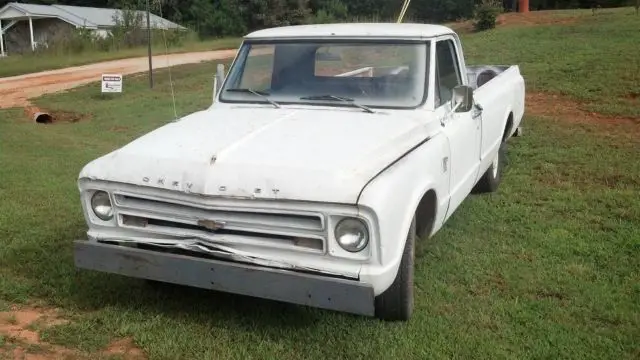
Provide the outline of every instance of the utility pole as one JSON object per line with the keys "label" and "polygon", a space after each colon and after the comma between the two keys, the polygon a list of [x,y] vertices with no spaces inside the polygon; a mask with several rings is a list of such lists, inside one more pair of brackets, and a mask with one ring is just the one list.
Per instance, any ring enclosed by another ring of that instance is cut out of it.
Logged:
{"label": "utility pole", "polygon": [[153,78],[152,55],[151,35],[150,16],[150,7],[149,0],[146,0],[147,13],[146,16],[147,27],[148,43],[148,51],[149,73],[149,80],[150,88],[153,88]]}

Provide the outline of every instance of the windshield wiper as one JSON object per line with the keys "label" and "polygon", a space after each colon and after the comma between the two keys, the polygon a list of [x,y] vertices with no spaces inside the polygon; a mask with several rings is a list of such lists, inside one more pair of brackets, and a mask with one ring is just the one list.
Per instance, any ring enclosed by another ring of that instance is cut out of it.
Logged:
{"label": "windshield wiper", "polygon": [[237,92],[250,93],[260,97],[277,108],[278,108],[282,107],[278,103],[268,98],[269,94],[268,92],[259,90],[255,90],[250,88],[233,88],[229,89],[226,89],[226,91],[233,92]]}
{"label": "windshield wiper", "polygon": [[361,109],[369,113],[376,113],[372,109],[366,106],[356,103],[354,99],[327,94],[328,95],[323,95],[307,96],[301,97],[300,100],[316,100],[323,101],[321,100],[330,101],[332,100],[337,101],[341,101],[349,104],[353,106]]}

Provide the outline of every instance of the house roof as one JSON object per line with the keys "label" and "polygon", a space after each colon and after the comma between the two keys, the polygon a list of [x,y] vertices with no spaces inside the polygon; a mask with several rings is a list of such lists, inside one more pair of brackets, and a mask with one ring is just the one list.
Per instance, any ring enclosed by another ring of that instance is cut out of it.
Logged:
{"label": "house roof", "polygon": [[385,38],[429,38],[449,34],[454,34],[453,30],[447,27],[438,25],[403,23],[339,23],[337,24],[327,24],[305,25],[278,27],[256,31],[247,35],[246,39],[283,38],[307,38],[311,37],[315,38],[322,37],[326,38],[347,37],[368,37]]}
{"label": "house roof", "polygon": [[[41,5],[17,3],[11,2],[0,9],[0,20],[21,20],[28,17],[37,18],[57,18],[78,27],[93,28],[109,28],[116,25],[115,19],[122,16],[122,10],[118,9],[85,7],[60,5]],[[162,29],[184,29],[184,27],[151,13],[150,18],[151,28]],[[146,12],[142,11],[136,11],[144,16],[143,27],[146,27]]]}

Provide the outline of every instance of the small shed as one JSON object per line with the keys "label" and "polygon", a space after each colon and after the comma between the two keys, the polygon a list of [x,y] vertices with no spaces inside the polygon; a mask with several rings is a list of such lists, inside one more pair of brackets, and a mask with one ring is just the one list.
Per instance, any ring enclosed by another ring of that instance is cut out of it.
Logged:
{"label": "small shed", "polygon": [[[33,50],[39,45],[45,45],[49,37],[58,30],[81,28],[89,29],[98,35],[105,36],[116,24],[116,19],[123,17],[123,11],[119,9],[99,8],[59,5],[40,5],[11,2],[0,9],[0,56],[4,56],[9,52],[18,52],[25,48]],[[150,28],[155,29],[184,29],[184,27],[162,18],[154,14],[150,14]],[[138,15],[146,16],[146,12],[137,11]],[[146,20],[143,24],[146,30]]]}

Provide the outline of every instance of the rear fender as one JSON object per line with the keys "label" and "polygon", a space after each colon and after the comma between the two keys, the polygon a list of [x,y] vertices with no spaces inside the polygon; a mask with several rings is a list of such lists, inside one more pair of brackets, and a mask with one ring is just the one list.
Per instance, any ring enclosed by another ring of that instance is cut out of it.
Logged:
{"label": "rear fender", "polygon": [[503,128],[503,133],[508,130],[509,132],[507,138],[511,137],[516,128],[515,123],[515,117],[512,118],[512,124],[511,124],[509,129],[507,129],[508,124],[510,116],[512,116],[513,111],[510,106],[505,109],[504,115],[502,116],[503,122],[502,130]]}

